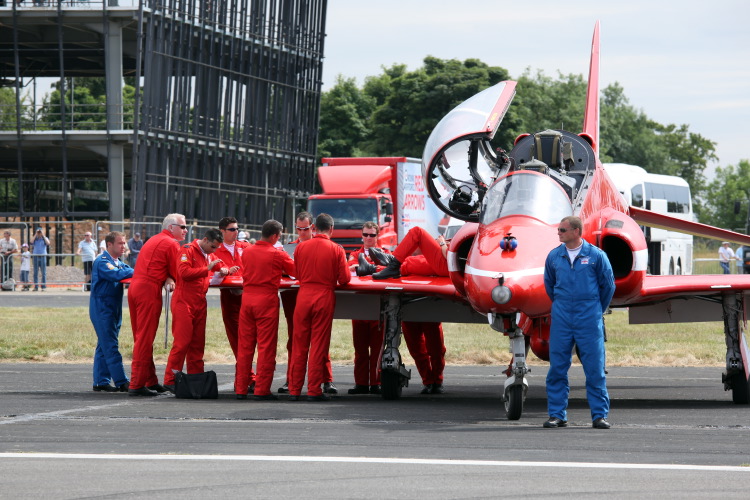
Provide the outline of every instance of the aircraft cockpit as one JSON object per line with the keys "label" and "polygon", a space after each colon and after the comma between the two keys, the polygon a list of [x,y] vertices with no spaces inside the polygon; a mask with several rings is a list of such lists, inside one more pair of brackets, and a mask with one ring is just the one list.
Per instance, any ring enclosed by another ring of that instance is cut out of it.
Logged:
{"label": "aircraft cockpit", "polygon": [[563,189],[551,177],[538,172],[530,171],[515,171],[501,178],[489,189],[484,198],[480,221],[484,224],[489,224],[500,218],[512,215],[524,215],[536,218],[550,225],[557,224],[562,217],[572,215],[573,211],[570,199]]}

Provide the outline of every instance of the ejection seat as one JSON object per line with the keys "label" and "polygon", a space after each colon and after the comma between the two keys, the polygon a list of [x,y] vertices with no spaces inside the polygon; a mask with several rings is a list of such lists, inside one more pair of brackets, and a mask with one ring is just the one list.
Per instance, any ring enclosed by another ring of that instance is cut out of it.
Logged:
{"label": "ejection seat", "polygon": [[572,144],[563,140],[563,133],[553,130],[546,130],[533,135],[528,155],[528,160],[520,164],[518,168],[537,171],[554,178],[562,187],[572,201],[577,188],[575,179],[568,176],[568,169],[573,163]]}

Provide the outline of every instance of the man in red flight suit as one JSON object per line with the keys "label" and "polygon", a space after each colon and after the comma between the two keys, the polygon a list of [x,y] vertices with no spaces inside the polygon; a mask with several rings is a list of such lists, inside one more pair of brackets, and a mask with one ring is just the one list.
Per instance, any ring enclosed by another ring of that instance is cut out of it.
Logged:
{"label": "man in red flight suit", "polygon": [[300,243],[295,250],[295,258],[296,276],[300,284],[294,315],[294,333],[291,375],[289,383],[290,400],[298,400],[307,370],[308,373],[308,401],[325,401],[331,398],[322,392],[321,386],[325,378],[325,364],[328,357],[335,301],[334,291],[337,284],[347,284],[351,278],[343,247],[330,240],[334,223],[333,218],[327,214],[320,214],[316,219],[317,234],[310,240]]}
{"label": "man in red flight suit", "polygon": [[420,394],[444,394],[443,379],[443,372],[445,365],[445,348],[442,327],[440,323],[428,322],[402,322],[402,329],[408,350],[414,361],[424,384]]}
{"label": "man in red flight suit", "polygon": [[[381,394],[379,362],[384,336],[384,325],[378,320],[352,320],[352,331],[354,351],[354,376],[355,384],[354,388],[348,390],[348,394]],[[348,262],[351,271],[357,271],[358,266],[366,264],[373,265],[369,250],[376,247],[379,227],[375,222],[367,221],[362,228],[363,246],[350,254]],[[385,254],[391,253],[386,249],[380,249]],[[365,263],[360,263],[360,258],[364,259]]]}
{"label": "man in red flight suit", "polygon": [[180,247],[179,242],[183,241],[187,233],[186,218],[180,214],[169,214],[163,221],[163,230],[145,242],[139,255],[140,264],[134,274],[128,290],[128,300],[134,343],[131,368],[129,396],[154,396],[159,392],[168,391],[158,382],[153,359],[153,344],[158,327],[162,306],[161,288],[174,291],[174,279],[176,275],[177,257]]}
{"label": "man in red flight suit", "polygon": [[261,240],[243,252],[243,290],[239,332],[239,344],[235,378],[235,391],[237,399],[246,399],[248,391],[248,377],[257,345],[258,355],[256,367],[257,371],[255,385],[254,400],[278,400],[270,391],[276,364],[279,316],[279,302],[278,291],[282,274],[293,275],[295,271],[295,263],[284,250],[274,246],[279,240],[283,227],[281,223],[275,220],[270,220],[263,223]]}
{"label": "man in red flight suit", "polygon": [[206,294],[213,269],[221,269],[221,274],[226,275],[229,269],[222,267],[222,260],[210,257],[222,243],[222,235],[216,228],[206,231],[203,240],[195,240],[191,243],[183,246],[178,257],[175,291],[171,306],[173,321],[172,325],[173,345],[168,358],[164,378],[164,386],[174,393],[174,371],[182,371],[183,365],[187,364],[187,374],[204,373],[203,354],[204,356],[207,307]]}
{"label": "man in red flight suit", "polygon": [[[288,358],[287,375],[285,384],[277,390],[280,393],[289,393],[288,386],[291,371],[291,366],[294,323],[293,318],[297,295],[297,289],[283,291],[280,295],[286,320],[288,336],[287,346]],[[313,222],[313,216],[309,212],[303,211],[298,214],[295,221],[295,228],[298,238],[289,244],[297,244],[312,239],[315,229]],[[337,394],[338,390],[333,383],[332,370],[329,356],[326,363],[326,374],[324,382],[323,392],[330,394]]]}
{"label": "man in red flight suit", "polygon": [[[403,275],[411,274],[428,276],[432,275],[448,277],[447,257],[447,244],[442,235],[435,239],[426,231],[420,227],[414,227],[407,234],[402,241],[393,252],[394,257],[383,270],[373,274],[373,279],[380,279],[397,278]],[[421,250],[422,255],[413,256],[412,253],[417,249]]]}
{"label": "man in red flight suit", "polygon": [[[223,237],[223,242],[215,252],[215,258],[221,259],[224,264],[229,270],[229,274],[242,274],[242,257],[244,250],[251,246],[247,241],[239,241],[238,236],[239,230],[236,218],[232,217],[224,217],[219,222],[219,229]],[[238,335],[240,311],[242,303],[242,289],[222,288],[220,292],[220,301],[223,320],[227,337],[236,360],[238,355]],[[255,376],[251,369],[249,379],[249,386],[253,387]]]}

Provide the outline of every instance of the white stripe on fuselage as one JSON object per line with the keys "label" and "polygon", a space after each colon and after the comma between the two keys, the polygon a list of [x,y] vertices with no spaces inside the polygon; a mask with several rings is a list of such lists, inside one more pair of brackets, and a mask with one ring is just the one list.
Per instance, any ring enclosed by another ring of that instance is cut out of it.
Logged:
{"label": "white stripe on fuselage", "polygon": [[544,267],[525,269],[516,271],[488,270],[477,269],[471,266],[467,265],[465,269],[465,273],[477,276],[493,278],[499,278],[500,275],[507,279],[515,279],[533,276],[543,276],[544,272]]}

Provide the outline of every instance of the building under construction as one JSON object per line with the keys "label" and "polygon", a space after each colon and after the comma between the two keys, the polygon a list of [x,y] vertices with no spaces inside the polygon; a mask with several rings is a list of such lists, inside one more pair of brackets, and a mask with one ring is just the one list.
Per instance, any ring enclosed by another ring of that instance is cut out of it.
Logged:
{"label": "building under construction", "polygon": [[169,212],[185,213],[189,224],[214,225],[222,216],[233,215],[245,226],[259,225],[270,218],[291,222],[295,205],[313,190],[327,0],[121,0],[89,1],[9,0],[0,4],[0,218],[13,221],[64,220],[131,220],[131,225],[159,221]]}

